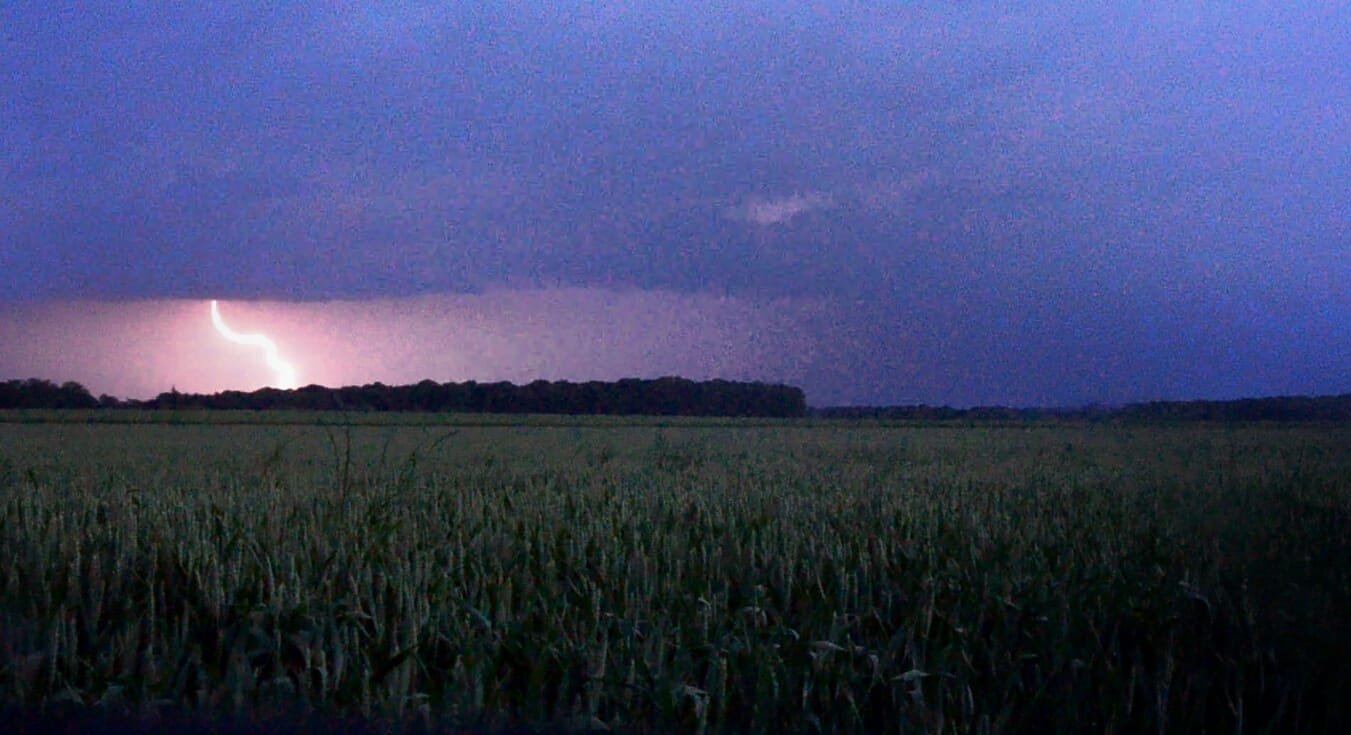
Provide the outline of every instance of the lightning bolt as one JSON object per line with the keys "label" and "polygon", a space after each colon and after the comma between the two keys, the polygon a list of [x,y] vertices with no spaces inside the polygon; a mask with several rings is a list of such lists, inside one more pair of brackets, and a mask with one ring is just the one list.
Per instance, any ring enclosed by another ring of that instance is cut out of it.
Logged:
{"label": "lightning bolt", "polygon": [[217,301],[213,299],[210,303],[211,320],[215,329],[228,340],[237,344],[261,347],[264,351],[266,364],[276,373],[275,387],[283,389],[291,389],[298,386],[298,380],[295,368],[288,362],[282,359],[275,343],[263,334],[241,334],[234,331],[225,323],[220,314]]}

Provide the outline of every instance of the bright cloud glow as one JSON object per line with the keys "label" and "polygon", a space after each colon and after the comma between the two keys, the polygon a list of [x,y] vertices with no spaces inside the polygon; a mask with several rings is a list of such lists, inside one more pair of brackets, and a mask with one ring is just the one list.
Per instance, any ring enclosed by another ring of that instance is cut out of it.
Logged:
{"label": "bright cloud glow", "polygon": [[298,387],[298,379],[296,370],[290,363],[282,359],[275,343],[263,334],[241,334],[234,331],[226,324],[220,314],[217,300],[211,300],[210,305],[212,323],[216,330],[229,341],[239,344],[260,347],[264,350],[266,364],[276,373],[275,388],[288,389]]}
{"label": "bright cloud glow", "polygon": [[755,199],[747,204],[742,213],[745,219],[762,226],[776,225],[788,221],[799,215],[812,211],[830,208],[834,204],[831,195],[818,192],[806,194],[796,194],[775,199]]}

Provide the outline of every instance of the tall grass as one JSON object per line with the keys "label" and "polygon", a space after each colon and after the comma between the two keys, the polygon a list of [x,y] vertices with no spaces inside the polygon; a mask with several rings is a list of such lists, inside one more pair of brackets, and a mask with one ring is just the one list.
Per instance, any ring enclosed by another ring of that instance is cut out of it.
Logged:
{"label": "tall grass", "polygon": [[1348,723],[1351,572],[1351,429],[1059,426],[984,428],[510,426],[463,428],[454,437],[417,427],[13,425],[0,426],[0,696],[12,706],[259,720],[306,712],[414,723],[658,732],[1326,732]]}

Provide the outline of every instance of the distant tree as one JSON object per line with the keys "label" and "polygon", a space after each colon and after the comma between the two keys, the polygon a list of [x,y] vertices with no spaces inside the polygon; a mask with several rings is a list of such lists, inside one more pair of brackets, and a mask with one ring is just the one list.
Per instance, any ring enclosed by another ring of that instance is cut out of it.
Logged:
{"label": "distant tree", "polygon": [[99,403],[85,387],[78,382],[68,381],[59,386],[48,380],[30,378],[25,380],[11,380],[0,384],[0,408],[23,408],[27,409],[50,408],[65,408],[80,409],[97,408]]}
{"label": "distant tree", "polygon": [[71,408],[86,409],[97,408],[99,404],[98,400],[81,384],[73,381],[67,381],[60,386],[58,402],[58,408]]}

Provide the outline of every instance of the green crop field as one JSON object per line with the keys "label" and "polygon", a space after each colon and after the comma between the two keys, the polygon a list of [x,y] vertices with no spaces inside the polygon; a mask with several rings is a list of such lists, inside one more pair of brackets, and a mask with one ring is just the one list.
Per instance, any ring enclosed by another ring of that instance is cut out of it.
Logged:
{"label": "green crop field", "polygon": [[429,417],[337,424],[333,415],[167,414],[10,414],[0,419],[0,707],[157,721],[177,716],[259,724],[293,722],[312,715],[450,732],[565,731],[751,733],[1334,732],[1351,724],[1351,442],[1351,427],[1066,424],[916,426],[840,423]]}

